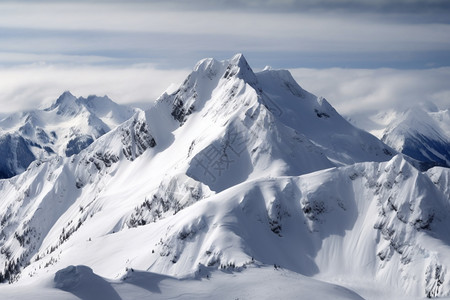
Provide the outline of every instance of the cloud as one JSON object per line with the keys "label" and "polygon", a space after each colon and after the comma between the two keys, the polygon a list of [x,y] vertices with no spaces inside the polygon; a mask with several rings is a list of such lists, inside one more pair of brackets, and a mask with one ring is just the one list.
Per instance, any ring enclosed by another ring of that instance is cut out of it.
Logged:
{"label": "cloud", "polygon": [[[191,0],[189,1],[181,0],[100,0],[95,1],[89,0],[80,0],[76,3],[96,3],[139,4],[167,9],[198,10],[225,10],[240,11],[245,10],[251,12],[257,11],[278,12],[301,12],[307,10],[324,10],[328,11],[332,10],[360,12],[375,11],[386,13],[396,13],[400,12],[407,13],[416,13],[420,14],[432,12],[439,12],[444,13],[450,10],[450,3],[446,0],[218,0],[214,1],[204,0]],[[58,0],[48,0],[44,2],[54,3],[61,2]],[[21,0],[21,2],[32,2],[36,0]]]}
{"label": "cloud", "polygon": [[204,0],[182,1],[111,0],[47,1],[0,1],[0,101],[3,112],[30,108],[52,101],[64,90],[71,90],[75,95],[108,94],[117,102],[136,103],[153,100],[172,82],[180,83],[197,60],[206,57],[227,59],[237,52],[243,52],[254,69],[270,65],[276,68],[291,68],[300,83],[312,92],[327,97],[344,115],[356,115],[424,99],[431,100],[442,106],[448,103],[449,90],[446,86],[449,81],[450,51],[450,3],[446,0],[231,0],[208,1]]}
{"label": "cloud", "polygon": [[[287,13],[268,11],[251,13],[231,10],[224,11],[218,10],[199,11],[195,10],[167,10],[154,5],[137,4],[133,5],[119,4],[86,4],[49,3],[45,4],[8,5],[0,3],[0,28],[21,30],[13,34],[27,34],[34,35],[40,29],[40,37],[62,37],[66,34],[72,37],[87,38],[89,42],[93,42],[89,37],[94,35],[110,37],[113,33],[117,36],[146,34],[179,34],[196,36],[213,34],[226,36],[275,38],[275,42],[281,39],[302,39],[298,46],[307,47],[307,42],[316,40],[334,43],[339,42],[341,47],[347,43],[360,41],[361,47],[368,42],[368,47],[376,47],[375,50],[390,49],[406,42],[416,43],[420,49],[439,45],[450,45],[441,38],[449,36],[450,28],[449,24],[420,24],[389,22],[380,15],[355,15],[347,19],[345,14],[298,13]],[[325,50],[315,45],[314,50]],[[378,42],[386,42],[378,47]],[[418,42],[426,43],[424,46]]]}
{"label": "cloud", "polygon": [[[121,103],[137,104],[144,106],[155,99],[172,84],[180,84],[190,72],[191,68],[181,69],[161,69],[149,64],[135,64],[130,66],[84,65],[78,63],[78,57],[62,57],[61,60],[71,60],[77,63],[39,63],[8,67],[0,69],[0,99],[2,112],[7,112],[46,106],[56,99],[66,89],[79,96],[86,96],[91,94],[108,95],[115,101]],[[319,96],[325,97],[343,115],[351,116],[370,113],[395,107],[406,107],[422,101],[432,101],[442,109],[450,107],[450,67],[417,70],[381,69],[347,69],[341,68],[321,69],[303,68],[289,69],[294,77],[303,88]]]}
{"label": "cloud", "polygon": [[70,90],[75,96],[102,95],[107,95],[115,101],[119,103],[135,105],[145,108],[160,95],[173,83],[180,84],[189,71],[185,70],[162,70],[147,64],[123,67],[101,66],[92,66],[33,64],[4,68],[0,70],[0,113],[9,113],[17,111],[48,107],[63,91]]}
{"label": "cloud", "polygon": [[343,115],[349,117],[362,127],[373,125],[365,122],[367,118],[381,111],[386,111],[390,109],[405,109],[426,101],[434,102],[440,109],[450,109],[450,67],[437,68],[418,70],[378,69],[343,69],[339,68],[327,69],[294,69],[290,70],[297,82],[305,89],[319,96],[323,96]]}
{"label": "cloud", "polygon": [[[358,67],[371,65],[397,67],[400,60],[403,67],[424,67],[428,64],[450,65],[450,23],[436,17],[437,13],[424,11],[421,18],[413,17],[409,14],[386,14],[372,7],[400,5],[411,7],[425,6],[421,1],[363,1],[357,14],[346,7],[358,7],[357,1],[283,1],[208,1],[198,0],[187,4],[182,1],[116,1],[110,2],[100,1],[0,2],[0,48],[3,52],[42,55],[64,55],[112,58],[115,63],[153,62],[174,68],[187,67],[203,56],[231,55],[236,52],[243,52],[257,58],[275,58],[264,63],[273,65],[276,56],[289,58],[282,66],[299,67],[303,57],[315,56],[317,62],[325,61],[327,66],[345,66]],[[430,2],[444,7],[443,2],[435,0]],[[11,64],[11,61],[0,61],[0,64]],[[417,8],[412,16],[420,15]],[[170,64],[171,58],[176,58],[174,63]],[[177,61],[183,65],[174,65]]]}

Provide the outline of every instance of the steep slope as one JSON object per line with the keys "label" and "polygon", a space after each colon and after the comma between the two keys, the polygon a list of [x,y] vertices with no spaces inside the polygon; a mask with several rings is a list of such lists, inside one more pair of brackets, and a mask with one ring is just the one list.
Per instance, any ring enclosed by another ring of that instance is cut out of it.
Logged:
{"label": "steep slope", "polygon": [[[170,95],[162,95],[154,109],[148,112],[148,120],[157,119],[160,111],[169,109],[171,133],[164,133],[165,136],[173,134],[174,138],[168,153],[174,150],[185,149],[187,155],[175,156],[184,161],[188,160],[188,169],[181,171],[194,179],[206,183],[213,191],[220,191],[247,179],[264,176],[275,176],[281,174],[303,174],[335,165],[324,155],[322,150],[311,142],[306,136],[285,125],[267,109],[257,91],[249,83],[255,82],[256,78],[241,54],[228,61],[219,62],[211,59],[200,61],[177,92]],[[168,116],[166,111],[163,115]]]}
{"label": "steep slope", "polygon": [[[188,120],[191,114],[201,111],[206,115],[227,120],[230,116],[239,112],[238,108],[252,105],[255,101],[264,107],[277,122],[306,137],[326,155],[330,160],[339,165],[365,161],[384,161],[390,159],[395,152],[390,148],[368,133],[354,127],[338,114],[324,98],[317,97],[303,90],[286,70],[265,70],[255,74],[252,70],[243,56],[239,53],[229,61],[219,62],[212,59],[208,59],[200,62],[192,73],[178,90],[171,95],[163,95],[161,100],[172,103],[172,115],[182,124]],[[197,72],[201,74],[203,78],[199,78]],[[250,118],[254,116],[247,114]]]}
{"label": "steep slope", "polygon": [[[285,71],[268,70],[255,74],[240,54],[227,61],[202,60],[176,92],[163,95],[147,112],[137,112],[128,120],[99,138],[75,155],[31,163],[27,171],[13,178],[0,181],[1,213],[0,263],[5,266],[2,275],[4,281],[26,283],[74,265],[87,265],[100,276],[125,282],[131,268],[177,277],[206,278],[217,271],[244,272],[267,266],[346,285],[360,281],[378,291],[389,289],[389,296],[405,294],[415,297],[446,295],[450,293],[450,284],[446,274],[450,263],[448,229],[450,209],[447,190],[429,179],[436,175],[420,173],[399,155],[391,158],[393,150],[373,137],[351,126],[323,99],[318,99],[300,88]],[[73,113],[70,105],[61,114]]]}
{"label": "steep slope", "polygon": [[89,96],[88,98],[76,98],[68,92],[64,92],[53,105],[46,109],[14,114],[0,121],[1,147],[8,150],[9,155],[3,156],[0,162],[0,178],[7,178],[23,172],[34,159],[46,159],[54,155],[69,156],[78,153],[102,135],[131,117],[136,110],[115,103],[106,97]]}
{"label": "steep slope", "polygon": [[[240,77],[239,64],[246,62],[239,56],[229,62],[219,62],[212,60],[204,60],[198,64],[181,89],[188,85],[196,88],[194,100],[198,111],[193,112],[186,121],[175,113],[179,94],[165,95],[145,114],[139,113],[112,131],[99,138],[79,154],[66,159],[60,158],[42,164],[38,162],[32,165],[29,171],[18,177],[5,182],[1,192],[5,193],[2,211],[6,211],[3,226],[5,237],[1,245],[8,265],[5,271],[6,279],[10,280],[22,265],[29,263],[33,256],[53,251],[71,235],[90,215],[94,214],[111,193],[117,198],[113,187],[121,187],[120,194],[129,195],[126,202],[116,204],[118,211],[128,213],[112,220],[116,230],[155,221],[177,212],[203,198],[249,179],[270,176],[302,174],[334,166],[320,150],[303,135],[277,121],[259,100],[253,89]],[[78,106],[64,96],[49,111],[57,110],[60,115],[77,115]],[[210,78],[210,72],[217,69],[226,73],[228,68],[238,68],[235,74],[225,78],[220,74]],[[73,206],[77,207],[75,215],[67,210]],[[59,209],[50,203],[55,201],[61,204]],[[130,174],[140,174],[130,181]],[[201,104],[206,107],[200,112]],[[46,218],[45,225],[40,219]],[[235,89],[231,94],[229,88]],[[49,219],[46,214],[54,216]]]}
{"label": "steep slope", "polygon": [[288,71],[284,70],[266,70],[256,74],[259,84],[262,88],[261,97],[264,102],[279,118],[286,125],[306,135],[314,144],[318,145],[331,160],[341,165],[365,161],[384,161],[390,159],[395,152],[390,148],[368,133],[356,128],[336,112],[334,108],[324,98],[315,96],[304,90],[297,84]]}
{"label": "steep slope", "polygon": [[[179,277],[206,276],[215,269],[239,272],[260,264],[274,266],[330,282],[370,284],[374,290],[392,289],[399,295],[404,294],[414,297],[450,295],[450,284],[446,276],[450,260],[450,247],[447,232],[450,211],[448,199],[437,189],[426,175],[419,172],[399,156],[386,163],[366,163],[327,170],[300,176],[261,179],[243,183],[178,210],[174,206],[163,210],[165,200],[179,192],[185,197],[193,190],[175,186],[159,198],[141,195],[141,191],[132,191],[110,186],[106,188],[94,180],[90,187],[86,186],[81,190],[77,201],[65,203],[67,210],[57,208],[62,214],[31,259],[31,264],[22,271],[22,281],[29,276],[38,278],[47,272],[53,273],[69,264],[89,265],[99,275],[109,278],[120,278],[130,268]],[[34,222],[26,222],[27,226],[21,234],[15,235],[7,251],[15,253],[14,244],[35,245],[33,237],[36,233]],[[68,195],[77,191],[74,187],[66,191],[60,190],[60,198],[69,200]],[[160,215],[154,214],[152,220],[146,216],[162,203]],[[133,206],[122,201],[138,203],[134,197],[144,199],[143,205]],[[127,175],[130,181],[138,180],[139,175]],[[104,165],[105,176],[112,176]],[[94,200],[87,196],[95,192]]]}

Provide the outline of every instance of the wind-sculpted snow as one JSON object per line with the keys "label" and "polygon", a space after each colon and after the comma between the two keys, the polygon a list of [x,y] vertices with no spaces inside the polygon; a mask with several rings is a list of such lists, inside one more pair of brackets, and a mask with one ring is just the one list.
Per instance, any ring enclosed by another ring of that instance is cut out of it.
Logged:
{"label": "wind-sculpted snow", "polygon": [[[300,88],[287,71],[266,70],[255,74],[241,54],[227,61],[202,60],[177,91],[170,95],[164,93],[148,111],[136,113],[120,125],[99,137],[75,155],[33,162],[23,174],[0,182],[1,214],[0,264],[4,267],[1,279],[18,284],[37,281],[49,274],[57,274],[54,284],[78,297],[91,288],[76,289],[77,282],[89,288],[89,278],[99,283],[112,295],[136,276],[208,280],[221,272],[248,276],[260,268],[296,274],[301,282],[317,283],[327,291],[330,287],[322,281],[333,282],[366,292],[365,285],[391,299],[401,294],[416,297],[450,295],[450,279],[447,274],[450,263],[450,239],[448,235],[450,208],[447,168],[434,168],[425,173],[418,171],[402,156],[372,136],[350,125],[322,98],[318,98]],[[60,114],[77,115],[77,110],[62,98],[57,107],[66,103]],[[347,297],[359,299],[356,294],[349,293]],[[117,287],[110,284],[109,280],[115,280]],[[104,116],[100,106],[97,111]]]}
{"label": "wind-sculpted snow", "polygon": [[103,299],[118,300],[122,299],[110,284],[105,280],[93,272],[93,270],[86,266],[68,266],[68,267],[58,271],[55,275],[54,280],[55,287],[73,294],[81,299],[88,300]]}

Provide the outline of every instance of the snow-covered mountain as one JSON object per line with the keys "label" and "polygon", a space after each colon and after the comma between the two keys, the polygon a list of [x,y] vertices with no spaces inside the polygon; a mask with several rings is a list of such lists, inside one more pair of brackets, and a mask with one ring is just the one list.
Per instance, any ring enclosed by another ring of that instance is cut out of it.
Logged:
{"label": "snow-covered mountain", "polygon": [[450,110],[437,110],[437,108],[430,110],[426,110],[422,107],[414,107],[396,115],[396,117],[386,128],[383,133],[382,140],[395,149],[423,163],[425,169],[433,166],[439,166],[450,167]]}
{"label": "snow-covered mountain", "polygon": [[[328,102],[304,91],[285,70],[265,70],[255,74],[241,54],[227,61],[201,60],[178,90],[171,94],[163,94],[148,111],[139,111],[126,121],[97,139],[84,149],[70,157],[59,156],[44,162],[34,161],[26,172],[9,179],[0,180],[1,216],[0,263],[5,266],[1,278],[17,287],[28,285],[53,298],[118,299],[153,297],[209,298],[214,289],[218,298],[303,297],[307,299],[344,299],[417,297],[450,295],[450,281],[447,275],[450,264],[450,240],[446,229],[450,226],[449,169],[435,167],[424,173],[418,171],[400,154],[371,135],[352,126],[334,110]],[[17,295],[12,289],[0,288],[0,295]],[[240,289],[234,288],[232,277],[239,278]],[[182,286],[196,287],[188,293]],[[275,291],[267,281],[278,287]]]}
{"label": "snow-covered mountain", "polygon": [[123,106],[115,103],[107,97],[90,96],[86,98],[77,98],[69,92],[65,92],[58,98],[54,104],[43,110],[36,110],[10,115],[0,121],[0,149],[4,154],[0,159],[0,178],[9,178],[24,171],[33,160],[38,159],[43,160],[55,155],[70,156],[78,153],[96,139],[130,118],[138,110]]}
{"label": "snow-covered mountain", "polygon": [[399,152],[407,155],[417,161],[421,169],[425,170],[435,166],[439,166],[450,167],[450,109],[444,109],[440,110],[431,102],[424,102],[420,104],[406,109],[402,108],[392,109],[378,113],[368,118],[368,122],[364,123],[367,127],[362,127],[377,136],[384,142]]}

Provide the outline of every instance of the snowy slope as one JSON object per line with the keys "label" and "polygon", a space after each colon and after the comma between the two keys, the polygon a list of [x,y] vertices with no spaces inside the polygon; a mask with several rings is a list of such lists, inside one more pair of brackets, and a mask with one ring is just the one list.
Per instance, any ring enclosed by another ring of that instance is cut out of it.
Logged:
{"label": "snowy slope", "polygon": [[324,98],[315,96],[302,89],[295,81],[287,70],[265,70],[257,74],[259,85],[263,87],[261,92],[263,101],[275,115],[279,114],[279,119],[285,124],[304,134],[315,144],[319,146],[330,159],[340,164],[347,164],[364,161],[383,161],[391,158],[395,151],[394,151],[366,132],[354,127],[335,111],[335,110]]}
{"label": "snowy slope", "polygon": [[[447,229],[449,225],[449,200],[433,184],[427,175],[419,172],[399,156],[386,163],[365,163],[298,176],[256,180],[244,183],[204,199],[154,222],[145,217],[160,200],[153,200],[148,204],[132,206],[122,202],[125,198],[131,202],[137,203],[133,196],[141,192],[125,191],[121,188],[93,189],[98,192],[93,199],[83,194],[67,208],[61,207],[62,214],[33,257],[31,264],[22,271],[22,282],[48,274],[52,274],[68,265],[88,265],[100,276],[117,280],[127,274],[126,267],[179,277],[203,277],[218,269],[234,272],[244,272],[260,264],[278,267],[326,281],[349,284],[359,280],[363,286],[371,284],[380,291],[387,288],[393,289],[392,293],[412,297],[449,295],[450,285],[445,275],[450,261]],[[17,235],[34,245],[34,235],[27,232],[37,232],[35,227]],[[67,199],[76,189],[60,192]],[[127,176],[132,182],[140,175]]]}
{"label": "snowy slope", "polygon": [[337,164],[346,164],[364,161],[381,161],[390,159],[395,151],[391,149],[369,134],[354,127],[338,114],[324,98],[314,96],[301,88],[287,70],[265,70],[255,74],[242,55],[238,54],[229,61],[218,62],[212,59],[207,59],[198,63],[192,74],[188,77],[179,90],[171,95],[163,95],[161,100],[173,103],[172,115],[181,123],[189,120],[189,116],[201,110],[205,116],[210,116],[221,119],[228,121],[230,116],[241,112],[243,107],[250,106],[246,113],[247,117],[253,118],[260,110],[250,110],[255,103],[270,113],[270,118],[274,118],[279,123],[288,127],[296,133],[303,135],[316,146],[331,160]]}
{"label": "snowy slope", "polygon": [[100,136],[114,128],[131,117],[136,110],[116,104],[107,97],[90,96],[86,98],[77,98],[68,92],[64,92],[53,105],[46,109],[13,114],[0,121],[0,149],[9,155],[3,156],[0,161],[0,178],[7,178],[23,172],[34,159],[46,159],[55,155],[70,156],[79,152]]}
{"label": "snowy slope", "polygon": [[[230,281],[226,274],[233,274],[243,282],[270,280],[280,287],[286,286],[284,280],[297,286],[291,290],[282,289],[279,295],[290,297],[297,291],[306,299],[341,298],[360,299],[359,294],[370,299],[450,295],[450,283],[447,273],[450,262],[448,234],[450,207],[447,169],[432,168],[428,173],[421,173],[393,150],[372,136],[350,125],[323,99],[316,97],[301,89],[286,71],[266,70],[255,75],[241,54],[227,61],[201,60],[176,92],[162,95],[147,112],[138,112],[117,127],[98,138],[77,154],[32,163],[26,172],[10,179],[0,180],[1,216],[0,263],[5,266],[2,275],[4,281],[14,282],[13,286],[29,285],[56,298],[77,296],[88,299],[84,285],[93,279],[107,294],[129,299],[146,294],[135,285],[153,291],[164,291],[161,296],[186,297],[180,287],[195,285],[194,297],[209,298],[211,291]],[[251,299],[274,292],[261,287],[261,295],[243,286],[241,292],[252,293]],[[230,283],[219,295],[248,298],[243,294],[234,293]],[[0,288],[0,295],[14,295],[12,289]],[[312,293],[307,287],[313,285],[319,290]],[[141,283],[146,278],[155,283],[149,285]],[[71,105],[64,112],[72,113]],[[64,293],[51,287],[69,291]]]}
{"label": "snowy slope", "polygon": [[169,276],[138,270],[131,270],[120,280],[111,280],[97,275],[93,270],[86,266],[69,266],[59,271],[56,276],[46,276],[38,282],[1,287],[0,294],[1,299],[30,299],[39,300],[56,299],[115,300],[154,299],[277,299],[304,299],[310,300],[335,299],[352,299],[359,300],[363,299],[355,293],[345,288],[313,279],[287,270],[261,266],[249,269],[244,272],[211,272],[208,278],[186,279],[182,280]]}

